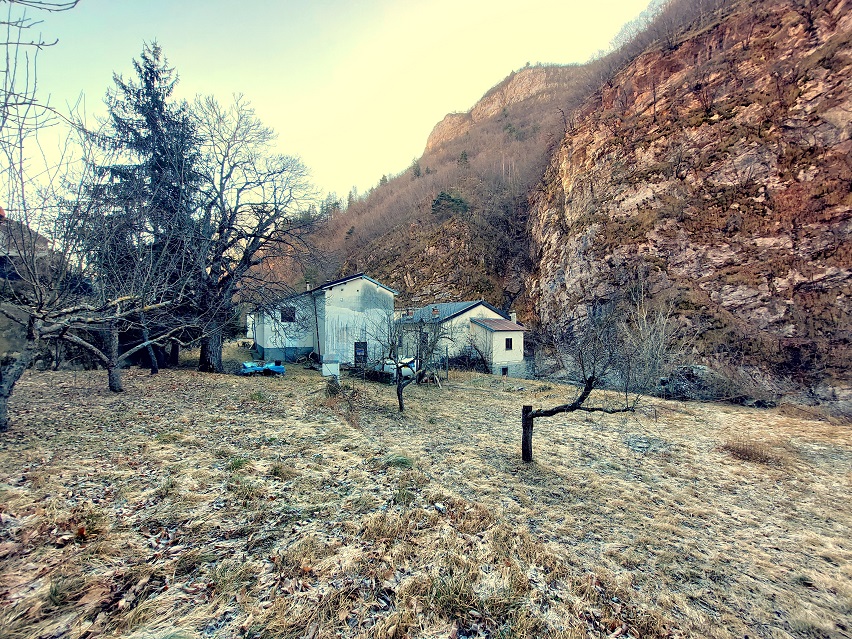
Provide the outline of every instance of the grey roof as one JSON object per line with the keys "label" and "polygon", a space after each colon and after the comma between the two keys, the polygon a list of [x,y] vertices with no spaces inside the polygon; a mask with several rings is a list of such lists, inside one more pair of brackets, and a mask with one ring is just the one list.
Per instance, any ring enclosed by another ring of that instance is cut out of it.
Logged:
{"label": "grey roof", "polygon": [[504,331],[526,331],[526,328],[512,321],[504,319],[478,318],[473,318],[471,321],[491,331],[497,332]]}
{"label": "grey roof", "polygon": [[[406,309],[414,312],[409,316],[404,311],[400,320],[403,323],[428,322],[436,322],[441,323],[457,316],[477,306],[482,305],[500,315],[506,317],[505,313],[494,307],[483,300],[475,301],[453,302],[447,303],[437,303],[414,309]],[[433,315],[433,309],[437,309],[438,313]]]}

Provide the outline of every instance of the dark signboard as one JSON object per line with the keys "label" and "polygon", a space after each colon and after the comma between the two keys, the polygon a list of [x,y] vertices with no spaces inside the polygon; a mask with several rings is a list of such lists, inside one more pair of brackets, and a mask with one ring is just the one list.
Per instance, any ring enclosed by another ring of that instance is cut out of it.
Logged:
{"label": "dark signboard", "polygon": [[354,344],[354,361],[356,365],[363,365],[367,363],[367,341],[356,341]]}

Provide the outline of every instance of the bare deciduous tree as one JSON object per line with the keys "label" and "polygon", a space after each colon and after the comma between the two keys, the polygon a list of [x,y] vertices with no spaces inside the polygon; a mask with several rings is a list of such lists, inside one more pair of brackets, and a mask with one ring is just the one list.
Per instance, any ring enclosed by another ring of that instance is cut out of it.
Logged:
{"label": "bare deciduous tree", "polygon": [[[424,321],[408,322],[396,319],[392,313],[388,313],[368,329],[371,338],[380,344],[384,354],[380,361],[381,366],[386,361],[392,362],[399,411],[404,413],[404,389],[413,382],[420,382],[427,373],[432,372],[437,380],[436,358],[442,345],[454,340],[453,328],[447,323],[438,321]],[[405,357],[406,349],[413,349],[415,356]]]}
{"label": "bare deciduous tree", "polygon": [[[118,206],[108,198],[80,199],[69,204],[69,210],[62,213],[61,221],[73,230],[81,264],[85,265],[86,276],[91,285],[86,295],[91,302],[103,306],[111,301],[122,300],[113,307],[117,316],[105,319],[104,325],[93,332],[65,331],[62,338],[90,352],[108,371],[109,389],[115,392],[121,392],[120,365],[141,350],[147,350],[153,374],[158,370],[153,345],[161,346],[189,329],[202,330],[203,317],[181,311],[191,297],[193,281],[191,264],[186,264],[187,252],[175,248],[185,245],[185,225],[171,223],[175,218],[154,219],[147,213],[148,199],[141,194],[134,197],[123,198]],[[120,351],[120,335],[142,335],[137,344]],[[94,337],[99,333],[104,334],[103,345],[99,345]],[[86,186],[91,193],[93,184]]]}
{"label": "bare deciduous tree", "polygon": [[[641,281],[626,299],[593,303],[581,309],[559,330],[551,332],[545,337],[560,366],[577,381],[578,390],[571,400],[557,406],[535,410],[529,405],[522,407],[522,460],[532,462],[533,419],[562,413],[577,412],[614,414],[634,411],[642,396],[657,385],[661,376],[673,364],[675,345],[680,340],[671,305],[660,309],[651,309]],[[609,388],[612,392],[594,392]]]}
{"label": "bare deciduous tree", "polygon": [[272,145],[276,135],[258,119],[248,102],[241,96],[235,96],[232,105],[224,107],[211,97],[197,100],[193,107],[202,147],[201,170],[203,176],[201,213],[198,228],[199,262],[199,309],[210,318],[210,328],[201,343],[199,371],[222,372],[222,334],[239,298],[251,304],[253,311],[273,311],[282,300],[294,292],[288,285],[287,275],[293,271],[296,264],[311,254],[307,236],[318,220],[306,205],[313,194],[309,183],[307,170],[298,158],[273,153]]}
{"label": "bare deciduous tree", "polygon": [[476,333],[472,331],[468,336],[467,350],[469,350],[471,363],[476,370],[482,369],[482,371],[489,374],[492,373],[493,347],[491,340],[485,340],[486,333]]}
{"label": "bare deciduous tree", "polygon": [[[0,314],[13,326],[20,326],[19,348],[5,355],[0,372],[0,428],[5,430],[7,402],[15,384],[47,341],[64,340],[86,349],[106,366],[111,390],[121,390],[118,368],[120,360],[147,346],[145,342],[119,357],[117,340],[119,328],[138,324],[140,317],[151,317],[172,305],[174,297],[158,295],[151,279],[143,276],[144,270],[137,270],[135,279],[131,278],[120,287],[111,286],[103,268],[92,256],[88,228],[99,221],[101,212],[84,197],[82,185],[70,192],[59,192],[59,186],[68,187],[67,175],[57,172],[34,188],[26,171],[20,171],[17,181],[7,184],[6,195],[13,204],[9,213],[17,217],[0,222],[3,251],[3,270],[0,279]],[[106,347],[102,349],[91,336],[107,332]],[[78,184],[92,184],[84,176]],[[72,201],[72,211],[62,211]]]}
{"label": "bare deciduous tree", "polygon": [[[72,9],[77,0],[63,2],[12,0],[0,20],[0,30],[4,31],[0,45],[3,54],[2,83],[0,90],[0,197],[5,208],[0,220],[0,259],[2,266],[0,277],[0,312],[11,327],[20,326],[23,331],[0,361],[0,432],[8,428],[7,404],[16,383],[35,357],[41,344],[45,313],[62,311],[70,301],[63,293],[44,283],[57,279],[63,281],[66,268],[71,271],[69,262],[56,264],[50,240],[38,231],[46,231],[50,224],[36,225],[32,215],[53,199],[46,189],[35,193],[30,185],[29,160],[38,130],[47,123],[49,113],[45,104],[38,101],[37,92],[37,55],[49,42],[29,36],[30,30],[40,22],[26,11],[33,10],[35,14]],[[47,172],[47,178],[58,176]]]}
{"label": "bare deciduous tree", "polygon": [[[4,15],[0,15],[0,31],[4,32],[0,46],[3,52],[4,63],[0,73],[0,134],[3,138],[3,144],[13,143],[21,130],[31,132],[43,124],[43,118],[49,110],[48,105],[37,98],[37,58],[40,51],[56,44],[57,40],[47,41],[33,31],[42,22],[41,17],[46,14],[71,10],[80,0],[5,0]],[[6,137],[7,131],[11,137]]]}

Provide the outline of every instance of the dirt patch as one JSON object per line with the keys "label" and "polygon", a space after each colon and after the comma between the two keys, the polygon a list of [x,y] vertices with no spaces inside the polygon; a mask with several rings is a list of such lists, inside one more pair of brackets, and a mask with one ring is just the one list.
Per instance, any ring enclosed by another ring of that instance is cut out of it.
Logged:
{"label": "dirt patch", "polygon": [[[26,375],[11,404],[12,428],[0,441],[0,633],[5,637],[368,637],[849,636],[852,589],[849,427],[792,417],[770,410],[649,400],[636,416],[562,416],[536,420],[533,465],[520,462],[520,406],[560,404],[571,390],[458,374],[445,389],[408,387],[405,415],[395,412],[394,388],[356,381],[346,395],[328,398],[319,374],[291,366],[283,378],[242,378],[183,370],[125,374],[127,393],[109,394],[100,373],[49,372]],[[730,441],[754,441],[774,459],[772,465],[739,458],[724,447]]]}

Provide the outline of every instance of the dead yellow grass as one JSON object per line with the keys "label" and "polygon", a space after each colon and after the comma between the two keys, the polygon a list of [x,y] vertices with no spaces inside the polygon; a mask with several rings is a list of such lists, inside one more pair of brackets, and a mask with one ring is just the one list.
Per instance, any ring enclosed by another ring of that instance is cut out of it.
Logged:
{"label": "dead yellow grass", "polygon": [[[549,406],[565,398],[566,388],[479,376],[456,376],[446,389],[408,387],[406,414],[397,413],[393,388],[358,382],[345,397],[328,398],[320,375],[291,366],[283,379],[201,375],[189,370],[126,373],[127,393],[109,394],[100,373],[39,373],[26,376],[12,401],[13,429],[0,440],[0,635],[4,637],[376,637],[743,637],[849,637],[852,612],[852,511],[848,504],[852,479],[852,440],[848,426],[800,419],[776,411],[649,400],[641,414],[611,417],[565,415],[536,420],[533,465],[520,462],[520,406]],[[771,456],[772,463],[737,458],[725,445],[748,441]]]}

